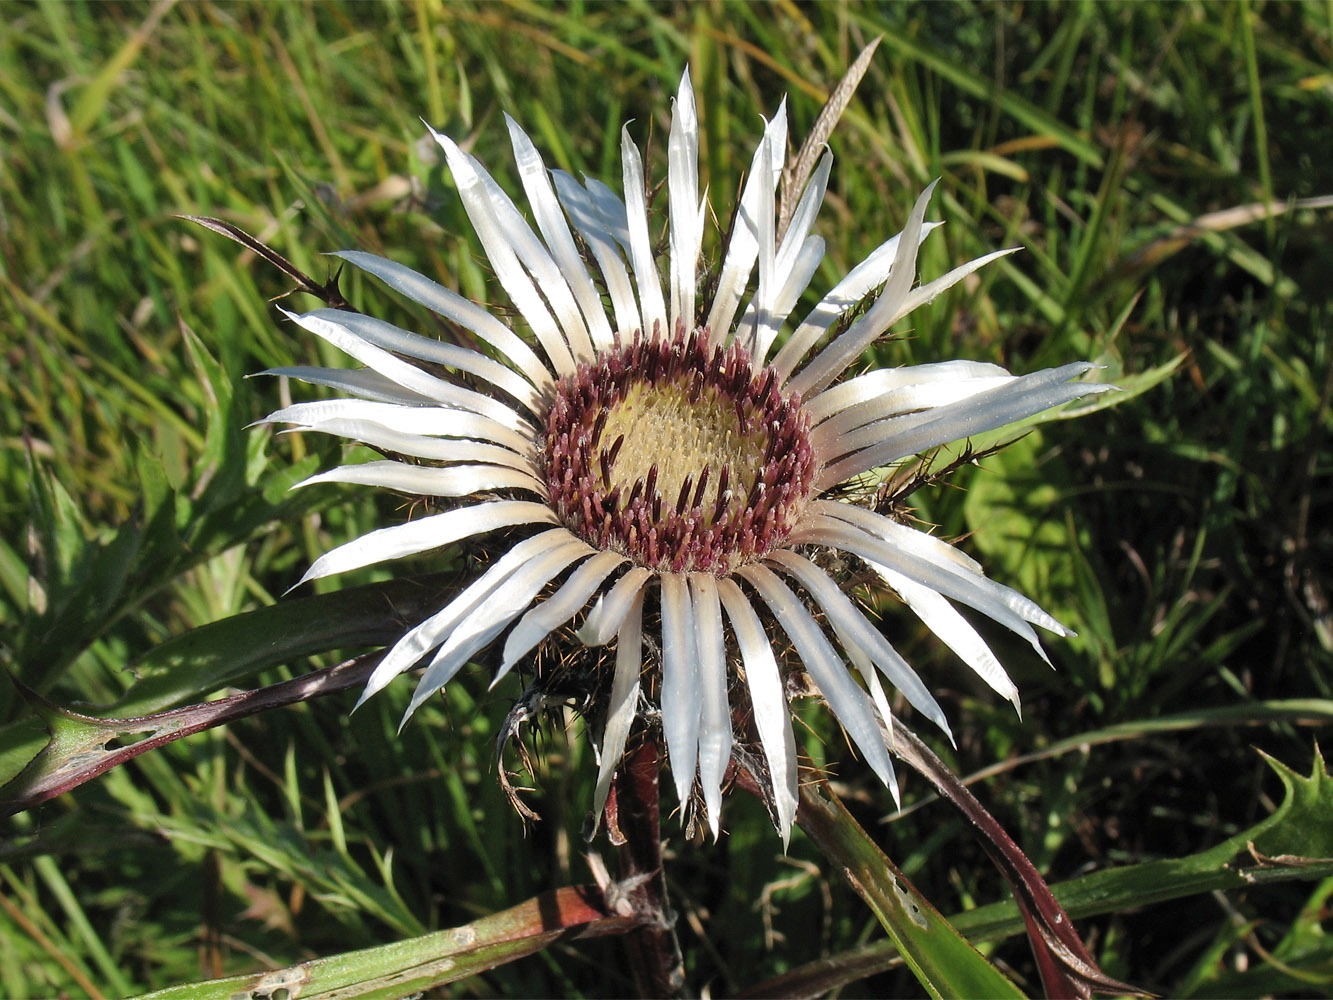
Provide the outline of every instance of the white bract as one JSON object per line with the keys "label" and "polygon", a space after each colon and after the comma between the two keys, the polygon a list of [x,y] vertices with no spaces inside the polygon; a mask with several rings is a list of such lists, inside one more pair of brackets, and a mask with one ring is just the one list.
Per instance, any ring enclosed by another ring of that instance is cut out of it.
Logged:
{"label": "white bract", "polygon": [[[797,761],[774,624],[841,724],[879,777],[898,795],[885,737],[891,720],[883,680],[947,733],[944,713],[919,677],[812,556],[833,549],[857,557],[995,690],[1017,705],[1018,693],[987,644],[954,606],[956,602],[992,618],[1041,650],[1033,624],[1063,636],[1069,632],[1029,599],[985,577],[978,565],[951,545],[858,504],[897,462],[1108,388],[1075,380],[1093,366],[1081,362],[1017,377],[994,365],[961,361],[879,370],[837,381],[893,323],[1006,250],[983,257],[914,288],[917,248],[935,225],[924,221],[930,188],[917,200],[903,231],[875,250],[797,323],[788,320],[823,256],[823,241],[811,231],[830,174],[831,153],[814,170],[780,239],[774,200],[787,144],[785,104],[769,123],[754,155],[711,300],[701,301],[697,280],[707,209],[698,174],[698,124],[688,72],[676,98],[668,141],[668,260],[653,255],[640,152],[623,130],[623,201],[602,183],[548,170],[525,132],[507,122],[530,221],[477,160],[434,132],[494,273],[522,319],[517,330],[478,305],[391,260],[353,250],[337,255],[472,334],[491,354],[420,337],[363,314],[323,309],[290,318],[365,366],[351,371],[304,367],[277,371],[357,397],[289,405],[265,419],[351,439],[402,458],[336,468],[306,481],[370,485],[446,500],[446,511],[371,532],[318,558],[301,582],[431,550],[506,528],[524,535],[441,610],[407,632],[388,652],[366,686],[363,701],[406,670],[424,666],[408,715],[493,641],[505,636],[497,681],[553,632],[583,615],[579,637],[589,645],[617,643],[593,810],[600,814],[642,700],[658,706],[676,792],[685,803],[698,780],[710,827],[718,833],[722,781],[733,751],[733,698],[748,701],[742,737],[761,743],[777,826],[785,841],[796,813]],[[644,628],[655,629],[660,658],[645,658]],[[465,372],[479,391],[430,372]],[[871,295],[868,307],[848,323],[844,314]]]}

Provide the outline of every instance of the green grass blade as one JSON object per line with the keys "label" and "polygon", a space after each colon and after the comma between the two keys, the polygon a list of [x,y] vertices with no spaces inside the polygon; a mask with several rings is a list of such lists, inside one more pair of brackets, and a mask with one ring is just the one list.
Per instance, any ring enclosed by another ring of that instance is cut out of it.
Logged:
{"label": "green grass blade", "polygon": [[879,849],[825,785],[802,785],[797,822],[870,907],[923,987],[933,997],[1021,997],[1025,994],[976,951]]}
{"label": "green grass blade", "polygon": [[577,928],[587,935],[623,932],[634,927],[631,920],[609,914],[601,905],[600,892],[586,887],[556,890],[462,926],[387,945],[317,959],[277,971],[173,987],[146,994],[139,1000],[233,1000],[237,996],[278,996],[281,989],[288,996],[311,1000],[392,1000],[463,979],[530,955]]}

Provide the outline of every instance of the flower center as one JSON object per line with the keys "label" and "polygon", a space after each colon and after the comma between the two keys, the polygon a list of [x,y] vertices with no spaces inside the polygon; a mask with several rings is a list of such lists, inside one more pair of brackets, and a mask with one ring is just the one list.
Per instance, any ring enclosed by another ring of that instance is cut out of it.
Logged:
{"label": "flower center", "polygon": [[817,466],[809,439],[810,421],[796,396],[783,396],[772,367],[755,372],[743,347],[712,347],[706,330],[687,334],[679,324],[674,338],[645,341],[638,334],[630,345],[606,352],[559,382],[546,426],[545,469],[553,507],[569,529],[596,547],[620,552],[638,564],[660,571],[726,574],[780,546],[795,525],[811,492]]}

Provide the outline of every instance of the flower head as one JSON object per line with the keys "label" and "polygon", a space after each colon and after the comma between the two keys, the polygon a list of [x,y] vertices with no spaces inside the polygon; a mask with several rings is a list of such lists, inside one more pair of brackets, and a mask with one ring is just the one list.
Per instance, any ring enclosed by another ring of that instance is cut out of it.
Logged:
{"label": "flower head", "polygon": [[[779,237],[774,200],[786,146],[785,104],[759,142],[710,299],[701,300],[697,283],[706,212],[698,175],[698,125],[688,72],[676,97],[668,143],[669,245],[666,290],[649,235],[642,160],[626,129],[622,134],[623,200],[604,184],[547,170],[529,138],[511,119],[507,123],[532,222],[475,159],[435,132],[488,261],[522,321],[518,331],[478,305],[391,260],[353,250],[337,255],[462,328],[491,349],[486,353],[414,335],[367,315],[323,309],[290,318],[366,366],[354,371],[308,368],[277,370],[355,397],[294,404],[265,419],[357,440],[398,458],[336,468],[306,481],[367,484],[450,501],[446,511],[368,533],[319,557],[301,582],[421,552],[507,528],[524,535],[442,609],[403,635],[374,671],[362,700],[405,671],[424,664],[408,716],[484,648],[505,634],[498,681],[555,630],[583,616],[579,637],[588,645],[617,643],[594,810],[600,812],[642,700],[658,707],[676,791],[685,803],[698,780],[711,828],[717,834],[722,782],[734,747],[732,698],[747,699],[769,775],[776,824],[785,839],[795,815],[797,766],[782,670],[763,618],[777,622],[797,659],[878,776],[897,794],[883,728],[891,722],[883,680],[947,732],[945,716],[927,686],[821,565],[821,552],[855,556],[996,691],[1017,703],[1017,691],[983,639],[953,605],[962,604],[990,617],[1041,649],[1032,625],[1069,634],[1033,602],[984,576],[976,563],[944,541],[862,505],[888,469],[929,449],[996,428],[1107,387],[1073,380],[1093,366],[1081,362],[1016,378],[995,365],[961,361],[873,371],[838,381],[871,343],[902,317],[999,254],[988,255],[914,289],[917,247],[936,224],[923,222],[930,188],[918,199],[905,227],[848,274],[798,323],[787,322],[822,258],[823,241],[811,232],[833,161],[825,152]],[[645,629],[657,630],[659,657],[645,657]]]}

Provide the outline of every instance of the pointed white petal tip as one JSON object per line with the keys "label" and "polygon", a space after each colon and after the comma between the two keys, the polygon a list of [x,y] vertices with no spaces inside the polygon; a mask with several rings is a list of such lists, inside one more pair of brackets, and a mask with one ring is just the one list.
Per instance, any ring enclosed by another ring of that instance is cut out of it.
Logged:
{"label": "pointed white petal tip", "polygon": [[956,740],[950,726],[948,724],[946,719],[941,718],[935,721],[943,733],[949,741],[952,747],[957,748]]}
{"label": "pointed white petal tip", "polygon": [[397,734],[401,734],[416,712],[433,696],[445,686],[443,684],[433,685],[423,691],[421,683],[419,683],[406,710],[403,715],[396,730]]}
{"label": "pointed white petal tip", "polygon": [[353,714],[360,709],[362,705],[366,703],[375,692],[367,685],[362,691],[349,713]]}
{"label": "pointed white petal tip", "polygon": [[300,579],[283,593],[284,597],[315,579],[317,579],[322,575],[315,572],[318,561],[310,565]]}
{"label": "pointed white petal tip", "polygon": [[398,725],[395,734],[400,736],[410,721],[418,706],[415,702],[408,707]]}

